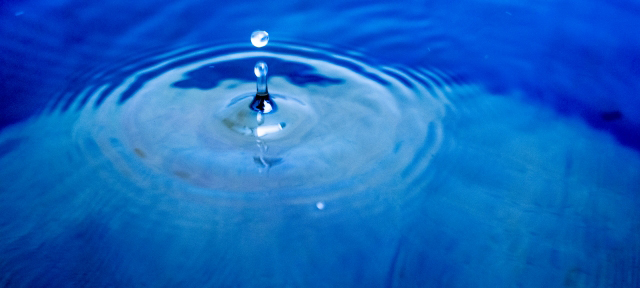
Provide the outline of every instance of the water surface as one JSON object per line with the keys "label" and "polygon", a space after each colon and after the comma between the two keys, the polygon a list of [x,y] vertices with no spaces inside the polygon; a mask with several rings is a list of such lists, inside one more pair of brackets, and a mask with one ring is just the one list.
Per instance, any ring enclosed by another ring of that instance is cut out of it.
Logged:
{"label": "water surface", "polygon": [[[640,212],[640,123],[638,89],[640,35],[632,28],[640,24],[640,6],[630,1],[546,1],[362,2],[357,1],[216,3],[200,1],[152,1],[95,3],[33,0],[0,5],[1,104],[0,163],[0,285],[8,287],[128,286],[293,287],[633,287],[639,286]],[[269,124],[288,123],[281,131],[262,137],[265,147],[243,129],[255,124],[245,109],[255,89],[254,64],[264,60],[269,66],[269,88],[280,110],[264,119]],[[270,43],[262,48],[252,47],[248,36],[257,29],[269,31]]]}

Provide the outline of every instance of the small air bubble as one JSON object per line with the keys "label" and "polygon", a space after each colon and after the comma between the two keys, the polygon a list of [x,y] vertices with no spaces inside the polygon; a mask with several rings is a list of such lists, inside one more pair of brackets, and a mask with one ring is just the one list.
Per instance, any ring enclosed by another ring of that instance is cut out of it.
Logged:
{"label": "small air bubble", "polygon": [[317,209],[322,210],[326,207],[325,206],[324,202],[317,202],[316,205]]}
{"label": "small air bubble", "polygon": [[259,48],[262,47],[266,46],[269,40],[269,36],[267,32],[266,31],[258,30],[259,31],[254,31],[251,36],[251,42],[254,46]]}

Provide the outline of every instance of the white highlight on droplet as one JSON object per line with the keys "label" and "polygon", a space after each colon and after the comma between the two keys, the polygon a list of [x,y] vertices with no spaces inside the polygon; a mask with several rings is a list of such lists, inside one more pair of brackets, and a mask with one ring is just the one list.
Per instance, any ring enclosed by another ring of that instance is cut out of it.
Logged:
{"label": "white highlight on droplet", "polygon": [[262,47],[266,46],[269,40],[269,36],[267,32],[260,30],[256,30],[258,31],[254,31],[251,35],[251,42],[254,46],[259,48]]}
{"label": "white highlight on droplet", "polygon": [[324,202],[317,202],[316,205],[317,209],[322,210],[326,207],[325,206]]}

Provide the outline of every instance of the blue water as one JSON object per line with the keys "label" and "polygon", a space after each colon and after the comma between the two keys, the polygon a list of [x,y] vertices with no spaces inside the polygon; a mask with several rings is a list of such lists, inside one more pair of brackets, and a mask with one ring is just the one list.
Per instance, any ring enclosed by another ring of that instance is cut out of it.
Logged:
{"label": "blue water", "polygon": [[[0,3],[0,287],[640,287],[640,80],[640,4],[630,1],[378,1],[298,1],[223,3],[199,1],[2,1]],[[260,122],[248,107],[256,86],[252,67],[260,60],[269,64],[269,89],[279,110]],[[254,30],[269,31],[269,44],[262,48],[252,47],[249,37]]]}

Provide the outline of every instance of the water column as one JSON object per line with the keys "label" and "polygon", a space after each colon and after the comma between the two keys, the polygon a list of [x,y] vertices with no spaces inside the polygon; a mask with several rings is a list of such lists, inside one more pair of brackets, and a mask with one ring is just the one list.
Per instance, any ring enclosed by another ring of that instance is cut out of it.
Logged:
{"label": "water column", "polygon": [[268,92],[267,83],[267,79],[268,67],[266,63],[260,60],[254,67],[254,72],[257,78],[257,91],[255,96],[250,106],[251,110],[258,112],[258,115],[272,113],[276,111],[277,107],[275,103],[271,98]]}
{"label": "water column", "polygon": [[[260,137],[276,132],[281,131],[284,127],[283,123],[275,125],[263,125],[264,123],[265,114],[273,113],[278,110],[276,104],[271,98],[268,92],[267,83],[268,65],[262,61],[256,63],[254,69],[254,73],[257,77],[256,82],[256,94],[250,105],[251,110],[256,112],[256,118],[258,126],[253,132],[259,151],[259,155],[254,158],[261,167],[259,172],[263,172],[263,168],[268,171],[271,164],[265,157],[268,147],[264,141]],[[251,36],[251,41],[254,46],[259,48],[264,47],[268,43],[269,37],[267,31],[254,31]]]}

